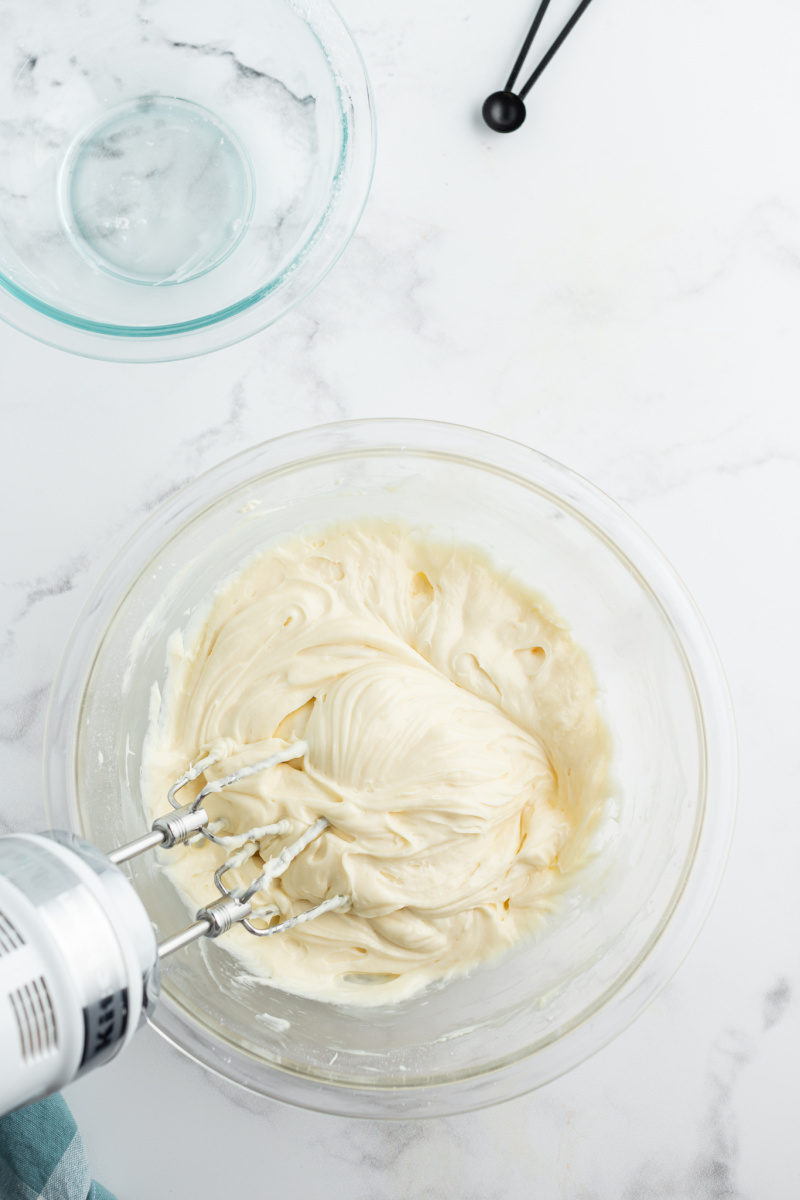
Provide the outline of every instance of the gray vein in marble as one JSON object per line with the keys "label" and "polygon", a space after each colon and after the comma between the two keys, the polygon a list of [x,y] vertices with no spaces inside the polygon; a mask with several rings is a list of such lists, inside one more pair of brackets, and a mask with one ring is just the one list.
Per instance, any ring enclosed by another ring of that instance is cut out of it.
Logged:
{"label": "gray vein in marble", "polygon": [[[355,414],[337,382],[341,373],[330,371],[330,352],[355,322],[368,340],[374,328],[379,337],[388,325],[405,335],[416,335],[419,340],[441,351],[451,345],[440,329],[433,329],[431,315],[422,297],[434,274],[423,267],[420,250],[437,244],[440,231],[421,222],[392,222],[384,234],[365,223],[358,230],[334,271],[291,317],[282,322],[279,330],[265,334],[261,343],[271,365],[278,354],[282,365],[296,379],[298,388],[312,401],[311,420],[317,422],[345,419]],[[379,392],[374,403],[382,403]]]}
{"label": "gray vein in marble", "polygon": [[234,441],[244,437],[243,420],[247,407],[244,381],[239,380],[231,389],[227,412],[221,421],[196,434],[182,443],[179,452],[195,470],[199,469],[201,462],[221,443]]}
{"label": "gray vein in marble", "polygon": [[433,272],[424,271],[420,262],[420,249],[436,247],[441,232],[432,227],[412,221],[411,229],[417,236],[406,236],[399,253],[397,247],[388,248],[378,229],[374,237],[368,225],[363,224],[352,240],[337,271],[340,284],[354,283],[359,296],[369,299],[370,305],[374,304],[378,288],[391,302],[393,307],[391,315],[394,322],[399,320],[424,341],[441,348],[455,348],[454,343],[441,333],[434,335],[430,327],[431,315],[426,309],[420,295],[431,282]]}
{"label": "gray vein in marble", "polygon": [[[13,615],[9,618],[0,652],[0,659],[6,660],[13,659],[16,649],[16,629],[43,600],[61,596],[74,590],[78,585],[80,577],[89,569],[90,564],[87,556],[80,556],[63,567],[59,567],[50,580],[43,578],[37,580],[35,584],[21,583],[6,585],[13,590],[26,590],[21,604]],[[48,691],[49,683],[43,691]]]}
{"label": "gray vein in marble", "polygon": [[776,983],[765,995],[763,1005],[763,1031],[769,1031],[783,1019],[792,1000],[792,990],[788,980],[781,977]]}
{"label": "gray vein in marble", "polygon": [[72,591],[76,586],[81,576],[85,574],[90,565],[88,555],[84,553],[68,560],[57,568],[52,576],[39,578],[32,584],[17,585],[27,589],[22,606],[14,621],[23,619],[37,604],[46,599]]}
{"label": "gray vein in marble", "polygon": [[509,1192],[501,1186],[494,1188],[465,1186],[461,1173],[445,1188],[431,1178],[430,1161],[441,1158],[443,1133],[456,1151],[453,1161],[462,1162],[466,1148],[464,1131],[459,1131],[457,1124],[448,1120],[399,1122],[362,1122],[351,1127],[347,1140],[336,1137],[325,1140],[326,1152],[331,1157],[373,1172],[373,1184],[357,1194],[357,1200],[372,1200],[378,1194],[387,1199],[413,1196],[415,1200],[446,1200],[457,1195],[460,1200],[509,1200]]}
{"label": "gray vein in marble", "polygon": [[[647,456],[642,463],[647,469],[641,480],[634,483],[630,478],[630,461],[626,464],[623,474],[628,476],[628,482],[616,487],[615,494],[619,502],[626,505],[663,498],[704,478],[716,476],[738,477],[746,473],[781,464],[800,467],[800,456],[783,451],[770,451],[749,454],[745,453],[736,459],[727,458],[714,462],[704,462],[696,464],[684,463],[667,478],[660,478],[654,468],[657,463],[664,463],[670,455],[678,456],[684,447],[671,447],[662,452]],[[705,440],[700,440],[690,446],[703,445]],[[709,441],[712,445],[716,439],[710,437]]]}
{"label": "gray vein in marble", "polygon": [[0,120],[0,142],[4,147],[6,155],[11,153],[12,149],[8,144],[13,137],[24,143],[27,150],[32,145],[38,145],[50,150],[57,151],[63,147],[68,136],[67,132],[32,118],[17,120]]}
{"label": "gray vein in marble", "polygon": [[721,262],[705,279],[674,294],[672,298],[678,300],[702,294],[726,276],[739,262],[744,254],[754,248],[761,254],[794,272],[800,268],[800,221],[796,212],[781,200],[769,199],[756,204],[745,216],[738,230],[732,237],[727,250]]}
{"label": "gray vein in marble", "polygon": [[[159,36],[166,45],[177,50],[182,50],[208,57],[220,58],[228,61],[233,68],[236,75],[240,80],[262,82],[271,88],[277,88],[291,100],[303,106],[312,106],[316,99],[310,95],[300,97],[293,92],[280,80],[241,61],[232,50],[209,44],[184,42],[171,39],[159,31]],[[151,21],[139,14],[137,20],[146,27],[153,25]]]}
{"label": "gray vein in marble", "polygon": [[[673,282],[647,303],[640,303],[626,317],[636,325],[644,324],[652,311],[704,297],[737,270],[748,255],[771,262],[795,275],[800,268],[800,216],[791,206],[779,199],[773,198],[761,201],[744,214],[737,227],[724,235],[707,231],[693,240],[686,234],[671,244],[660,267],[666,267]],[[592,287],[585,283],[570,286],[562,283],[550,291],[547,306],[553,310],[561,310],[570,323],[578,319],[588,325],[610,326],[621,314],[619,289],[613,280],[608,286]]]}
{"label": "gray vein in marble", "polygon": [[306,106],[315,104],[315,97],[308,95],[301,97],[293,92],[280,80],[245,64],[230,50],[208,45],[185,43],[172,40],[169,44],[176,49],[184,49],[204,55],[218,57],[229,60],[233,66],[236,73],[241,79],[263,81],[270,86],[275,86],[285,93],[287,97],[301,105]]}
{"label": "gray vein in marble", "polygon": [[432,1127],[417,1121],[385,1124],[370,1123],[359,1128],[360,1137],[351,1139],[353,1145],[346,1147],[348,1152],[334,1155],[347,1161],[356,1161],[375,1171],[396,1170],[400,1162],[414,1148],[423,1142],[430,1140],[433,1132]]}
{"label": "gray vein in marble", "polygon": [[[149,514],[176,492],[193,480],[202,468],[204,459],[222,443],[235,442],[244,437],[243,418],[247,408],[244,382],[240,381],[231,390],[227,413],[221,421],[204,429],[181,442],[177,450],[181,463],[181,474],[176,476],[168,486],[162,487],[136,510],[143,515]],[[187,465],[191,470],[183,471]]]}
{"label": "gray vein in marble", "polygon": [[706,1119],[707,1147],[698,1155],[690,1176],[698,1195],[705,1200],[736,1200],[743,1195],[733,1181],[738,1153],[738,1138],[730,1110],[735,1085],[744,1068],[750,1063],[756,1051],[754,1038],[741,1030],[725,1030],[714,1043],[710,1081],[712,1094]]}
{"label": "gray vein in marble", "polygon": [[[623,1194],[622,1200],[749,1200],[737,1184],[736,1175],[739,1153],[739,1138],[732,1111],[736,1087],[743,1072],[758,1055],[760,1048],[759,1034],[728,1028],[713,1042],[709,1072],[709,1098],[701,1133],[703,1145],[688,1167],[674,1173],[652,1159],[640,1165]],[[761,1034],[769,1032],[786,1016],[792,1002],[792,988],[788,979],[781,976],[764,995],[761,1007]]]}
{"label": "gray vein in marble", "polygon": [[[290,370],[296,371],[296,388],[310,404],[311,412],[304,424],[324,423],[330,421],[347,419],[350,414],[344,399],[331,383],[329,373],[317,363],[317,353],[324,354],[325,339],[329,323],[315,308],[312,297],[302,308],[295,311],[283,327],[280,347],[286,356]],[[272,339],[281,336],[275,332],[263,338],[264,356],[268,363],[273,359],[277,348]]]}
{"label": "gray vein in marble", "polygon": [[23,50],[21,54],[22,61],[17,74],[12,85],[12,90],[28,91],[35,94],[36,90],[36,86],[35,79],[33,74],[38,61],[38,56],[32,53],[28,53]]}
{"label": "gray vein in marble", "polygon": [[[512,1197],[505,1187],[487,1189],[484,1185],[474,1188],[465,1188],[463,1182],[459,1182],[457,1194],[449,1185],[445,1191],[436,1183],[426,1184],[415,1171],[408,1181],[407,1187],[413,1187],[413,1191],[407,1190],[378,1193],[385,1197],[400,1197],[404,1200],[412,1196],[414,1200],[457,1200],[472,1200],[527,1200],[527,1197]],[[366,1190],[357,1195],[354,1200],[376,1200],[376,1191]],[[592,1200],[594,1199],[583,1191],[580,1195],[580,1200]],[[382,1185],[385,1189],[385,1180]]]}
{"label": "gray vein in marble", "polygon": [[38,685],[23,693],[7,701],[0,702],[0,744],[17,744],[25,742],[36,728],[38,741],[38,724],[45,708],[50,689],[50,682],[43,685]]}

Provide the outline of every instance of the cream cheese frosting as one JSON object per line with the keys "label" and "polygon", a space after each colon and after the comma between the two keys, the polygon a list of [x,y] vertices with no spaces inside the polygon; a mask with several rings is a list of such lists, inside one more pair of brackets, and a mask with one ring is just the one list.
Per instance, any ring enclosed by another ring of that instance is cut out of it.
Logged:
{"label": "cream cheese frosting", "polygon": [[[588,658],[544,599],[504,575],[477,549],[445,544],[394,522],[367,521],[292,537],[267,547],[222,585],[185,631],[172,636],[163,702],[154,706],[144,752],[143,788],[153,816],[163,813],[168,786],[211,746],[222,756],[194,788],[303,740],[305,755],[253,776],[209,799],[206,808],[226,836],[283,821],[285,833],[260,839],[257,853],[225,878],[230,885],[252,882],[269,859],[322,816],[330,826],[256,898],[288,917],[339,894],[350,904],[271,938],[259,939],[236,927],[225,939],[253,973],[284,989],[320,999],[368,1005],[395,1001],[490,957],[537,929],[579,869],[608,792],[609,743]],[[193,908],[218,896],[212,877],[228,852],[207,842],[170,851],[166,868]]]}

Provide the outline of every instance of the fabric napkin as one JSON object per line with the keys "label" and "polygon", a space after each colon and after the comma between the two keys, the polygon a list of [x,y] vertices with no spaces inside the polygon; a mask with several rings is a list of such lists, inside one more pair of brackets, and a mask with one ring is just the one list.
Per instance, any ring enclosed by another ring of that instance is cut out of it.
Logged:
{"label": "fabric napkin", "polygon": [[91,1179],[83,1142],[71,1113],[62,1097],[55,1095],[18,1110],[0,1119],[0,1200],[115,1200],[111,1193]]}

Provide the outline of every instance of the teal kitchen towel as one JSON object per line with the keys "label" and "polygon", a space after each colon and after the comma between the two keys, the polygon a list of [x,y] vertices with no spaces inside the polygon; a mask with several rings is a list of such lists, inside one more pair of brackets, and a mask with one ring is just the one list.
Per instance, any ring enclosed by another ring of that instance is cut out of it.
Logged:
{"label": "teal kitchen towel", "polygon": [[0,1200],[115,1200],[110,1193],[91,1179],[83,1143],[70,1110],[60,1095],[55,1095],[18,1110],[0,1119]]}

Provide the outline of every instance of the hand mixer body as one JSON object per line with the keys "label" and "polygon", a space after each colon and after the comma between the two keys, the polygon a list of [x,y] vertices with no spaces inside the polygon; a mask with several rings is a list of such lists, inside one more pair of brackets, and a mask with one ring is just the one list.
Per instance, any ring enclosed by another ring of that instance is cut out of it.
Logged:
{"label": "hand mixer body", "polygon": [[56,832],[39,835],[17,834],[0,837],[0,1115],[59,1089],[83,1073],[112,1059],[131,1039],[145,1021],[158,996],[160,979],[156,938],[147,912],[124,874],[95,847],[71,833]]}

